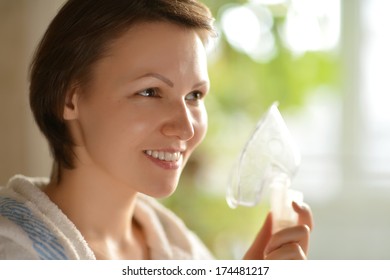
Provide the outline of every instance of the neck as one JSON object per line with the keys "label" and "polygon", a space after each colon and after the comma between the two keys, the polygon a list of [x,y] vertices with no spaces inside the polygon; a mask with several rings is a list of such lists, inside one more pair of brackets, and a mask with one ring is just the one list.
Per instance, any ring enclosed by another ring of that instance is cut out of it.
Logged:
{"label": "neck", "polygon": [[[141,228],[133,219],[135,204],[137,193],[128,186],[120,183],[101,173],[76,168],[72,170],[61,170],[61,181],[50,183],[44,191],[49,197],[75,225],[84,237],[98,258],[119,258],[119,251],[132,247],[140,246],[140,239],[145,244]],[[131,250],[130,251],[137,252],[137,250]]]}

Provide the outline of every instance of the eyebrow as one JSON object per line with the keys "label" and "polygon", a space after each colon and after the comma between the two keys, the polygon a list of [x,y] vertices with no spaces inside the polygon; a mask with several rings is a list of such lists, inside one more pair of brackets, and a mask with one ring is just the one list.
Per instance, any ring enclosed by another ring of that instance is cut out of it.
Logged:
{"label": "eyebrow", "polygon": [[208,85],[209,82],[207,81],[201,81],[197,83],[193,86],[193,89],[206,85]]}
{"label": "eyebrow", "polygon": [[[162,81],[172,88],[174,87],[174,83],[169,79],[160,74],[152,72],[150,73],[148,73],[141,76],[139,78],[149,77],[153,77],[158,79]],[[206,81],[201,81],[197,83],[193,86],[193,90],[194,89],[201,86],[208,84],[208,82]]]}
{"label": "eyebrow", "polygon": [[146,74],[141,76],[138,78],[149,77],[154,77],[162,81],[172,88],[174,85],[174,83],[169,79],[157,73],[148,73]]}

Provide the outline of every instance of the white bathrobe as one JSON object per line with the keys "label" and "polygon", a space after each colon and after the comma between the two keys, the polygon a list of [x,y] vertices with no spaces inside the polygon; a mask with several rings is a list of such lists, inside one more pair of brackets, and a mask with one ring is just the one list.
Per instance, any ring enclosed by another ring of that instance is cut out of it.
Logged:
{"label": "white bathrobe", "polygon": [[[41,187],[48,183],[48,178],[33,178],[17,175],[10,180],[6,187],[0,187],[0,259],[80,259],[95,260],[94,254],[81,234],[75,226],[55,204],[41,191]],[[213,259],[212,255],[194,233],[189,230],[179,218],[153,198],[140,194],[137,199],[134,217],[143,228],[145,232],[152,259]]]}

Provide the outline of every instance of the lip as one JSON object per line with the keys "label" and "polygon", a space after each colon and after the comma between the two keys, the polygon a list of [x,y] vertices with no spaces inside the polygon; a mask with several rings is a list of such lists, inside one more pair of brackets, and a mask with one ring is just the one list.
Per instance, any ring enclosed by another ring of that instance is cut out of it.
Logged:
{"label": "lip", "polygon": [[171,152],[169,153],[180,152],[181,154],[179,160],[175,161],[164,161],[154,157],[145,153],[145,150],[143,153],[149,160],[161,168],[165,169],[166,170],[175,170],[179,169],[182,165],[183,159],[183,152],[178,150],[172,149],[165,149],[163,150],[158,150],[156,151]]}

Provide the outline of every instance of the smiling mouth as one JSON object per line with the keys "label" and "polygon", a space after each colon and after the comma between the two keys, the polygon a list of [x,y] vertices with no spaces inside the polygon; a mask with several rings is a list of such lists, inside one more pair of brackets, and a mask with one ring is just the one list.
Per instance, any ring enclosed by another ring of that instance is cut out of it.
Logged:
{"label": "smiling mouth", "polygon": [[163,151],[149,150],[145,150],[144,153],[154,158],[162,161],[171,162],[177,162],[181,158],[182,154],[181,152],[169,152]]}

